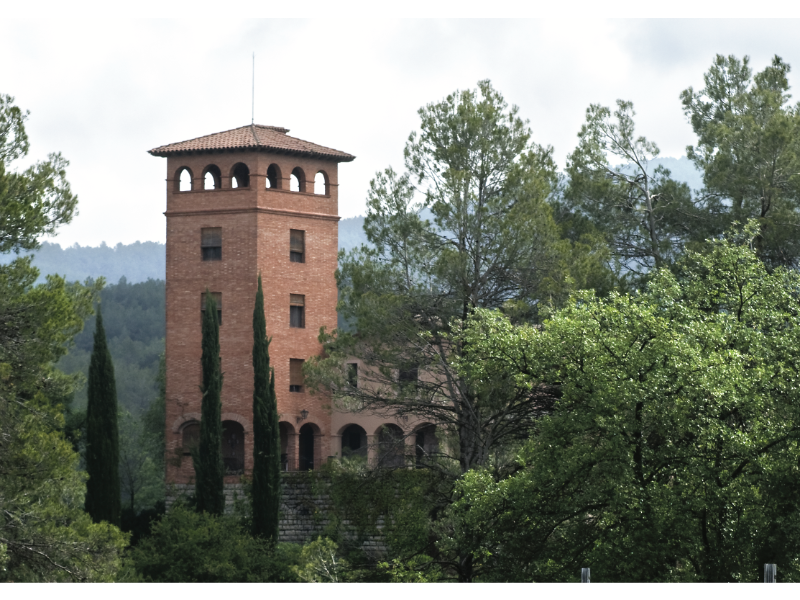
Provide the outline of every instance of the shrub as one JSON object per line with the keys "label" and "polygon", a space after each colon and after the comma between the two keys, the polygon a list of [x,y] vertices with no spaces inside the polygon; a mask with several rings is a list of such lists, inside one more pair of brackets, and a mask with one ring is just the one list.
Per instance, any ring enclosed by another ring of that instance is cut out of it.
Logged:
{"label": "shrub", "polygon": [[136,571],[145,582],[289,582],[298,581],[292,570],[299,558],[300,548],[293,544],[277,544],[273,546],[264,541],[252,538],[234,518],[194,512],[182,505],[175,505],[162,519],[152,525],[150,536],[143,539],[131,550],[130,558]]}

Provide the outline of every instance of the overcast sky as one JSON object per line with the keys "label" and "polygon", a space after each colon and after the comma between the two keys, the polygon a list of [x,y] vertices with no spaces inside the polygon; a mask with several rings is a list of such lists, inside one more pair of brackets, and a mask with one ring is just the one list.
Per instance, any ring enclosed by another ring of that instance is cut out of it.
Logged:
{"label": "overcast sky", "polygon": [[800,22],[789,20],[622,20],[320,20],[178,21],[44,21],[5,21],[0,39],[0,92],[14,96],[18,106],[31,111],[27,126],[34,160],[58,150],[71,162],[67,176],[79,198],[79,216],[54,239],[63,245],[165,240],[165,159],[149,156],[150,148],[249,124],[251,109],[251,53],[255,52],[255,123],[287,127],[293,136],[355,154],[357,160],[339,165],[340,216],[363,215],[368,184],[375,172],[390,165],[402,169],[402,151],[408,134],[418,127],[417,108],[487,78],[529,120],[535,142],[552,145],[562,168],[590,103],[612,105],[617,98],[632,100],[637,113],[637,131],[659,144],[662,156],[680,157],[695,139],[681,109],[679,93],[688,86],[702,88],[702,77],[716,54],[750,55],[754,71],[762,70],[776,53],[796,68],[790,75],[791,88],[800,90]]}

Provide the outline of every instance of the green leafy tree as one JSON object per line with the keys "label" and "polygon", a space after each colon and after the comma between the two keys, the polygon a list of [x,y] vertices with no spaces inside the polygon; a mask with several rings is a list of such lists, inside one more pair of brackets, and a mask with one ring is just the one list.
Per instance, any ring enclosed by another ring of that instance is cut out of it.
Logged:
{"label": "green leafy tree", "polygon": [[[117,283],[105,286],[100,294],[100,301],[103,307],[103,318],[108,346],[113,359],[119,407],[136,415],[144,414],[158,393],[159,359],[164,350],[165,330],[165,284],[163,280],[150,280],[132,285],[122,278]],[[84,331],[76,336],[75,343],[56,366],[66,373],[86,373],[91,355],[95,325],[95,316],[90,316],[85,322]],[[86,386],[82,387],[76,391],[74,403],[77,408],[86,409]]]}
{"label": "green leafy tree", "polygon": [[136,416],[124,411],[119,417],[120,445],[120,459],[119,463],[121,496],[125,504],[126,517],[134,515],[144,509],[151,508],[164,499],[165,493],[163,455],[158,439],[147,430],[144,416]]}
{"label": "green leafy tree", "polygon": [[[341,256],[337,279],[340,292],[339,312],[348,325],[348,331],[322,332],[325,355],[307,361],[303,369],[310,387],[332,392],[334,401],[347,409],[391,414],[436,423],[439,448],[419,462],[451,483],[468,470],[482,466],[503,470],[511,463],[516,446],[529,435],[537,416],[551,399],[509,396],[507,382],[497,381],[489,394],[480,392],[451,367],[451,357],[470,353],[458,340],[452,322],[465,318],[477,308],[502,308],[517,321],[536,320],[567,297],[569,290],[586,285],[580,276],[603,270],[602,249],[561,238],[548,201],[558,182],[551,149],[533,143],[528,125],[488,81],[480,81],[477,89],[458,91],[419,110],[421,130],[410,135],[404,151],[406,172],[400,175],[389,167],[370,183],[364,228],[371,246]],[[461,581],[472,579],[471,555],[467,553],[452,560]],[[393,469],[400,463],[395,456],[405,453],[404,439],[396,439],[397,450],[385,453]],[[350,376],[346,360],[355,355],[364,362],[356,380]],[[442,508],[447,493],[438,496]]]}
{"label": "green leafy tree", "polygon": [[[103,282],[90,286],[66,283],[61,277],[49,276],[43,284],[35,285],[39,274],[28,258],[18,258],[0,266],[0,508],[0,581],[109,581],[115,576],[127,538],[115,527],[107,523],[96,524],[84,510],[86,474],[78,470],[79,457],[65,437],[64,400],[70,397],[77,382],[52,368],[92,310],[92,303]],[[36,249],[38,236],[53,233],[59,225],[70,221],[77,201],[65,180],[65,162],[58,154],[21,172],[13,171],[11,163],[27,154],[28,144],[23,125],[26,116],[7,95],[0,99],[0,252]]]}
{"label": "green leafy tree", "polygon": [[314,583],[336,583],[341,582],[344,574],[348,568],[347,560],[337,554],[338,546],[334,541],[327,538],[318,537],[317,539],[303,546],[300,556],[299,564],[292,567],[299,581]]}
{"label": "green leafy tree", "polygon": [[702,234],[694,230],[701,229],[702,221],[693,218],[694,210],[689,186],[671,179],[669,170],[662,167],[652,168],[649,163],[660,154],[656,144],[635,133],[634,111],[632,102],[619,100],[613,115],[609,108],[593,104],[586,110],[586,123],[580,128],[578,146],[568,158],[567,168],[568,182],[562,202],[574,215],[573,219],[586,219],[590,231],[600,231],[611,249],[618,271],[634,285],[640,285],[642,276],[654,269],[673,265],[687,239]]}
{"label": "green leafy tree", "polygon": [[252,511],[253,535],[276,542],[278,538],[280,499],[280,436],[276,398],[274,384],[274,371],[270,368],[269,350],[270,338],[267,338],[261,275],[259,275],[253,318],[254,345],[253,350],[254,384],[253,407],[254,459],[252,486]]}
{"label": "green leafy tree", "polygon": [[163,476],[166,447],[165,433],[166,423],[166,370],[165,355],[163,351],[160,357],[156,379],[157,389],[157,394],[146,411],[142,416],[143,433],[154,448],[153,460],[158,464]]}
{"label": "green leafy tree", "polygon": [[58,153],[49,153],[47,161],[40,161],[20,172],[9,171],[9,164],[28,155],[29,143],[24,125],[29,113],[23,111],[13,104],[15,98],[0,93],[0,252],[31,250],[39,247],[38,239],[44,235],[52,235],[61,224],[70,222],[76,211],[77,198],[72,192],[66,178],[67,161]]}
{"label": "green leafy tree", "polygon": [[222,426],[221,419],[221,399],[222,377],[220,364],[219,327],[216,304],[210,293],[206,292],[206,301],[202,324],[202,393],[200,437],[197,453],[194,460],[196,506],[198,511],[205,511],[213,515],[223,514],[225,504],[224,495],[224,470],[221,452]]}
{"label": "green leafy tree", "polygon": [[179,504],[172,507],[164,517],[153,525],[151,535],[143,539],[130,553],[131,563],[141,579],[148,582],[221,582],[226,583],[249,582],[294,582],[298,580],[292,569],[299,559],[300,547],[293,544],[282,543],[275,545],[251,536],[231,517],[221,517],[205,513],[196,513]]}
{"label": "green leafy tree", "polygon": [[[526,435],[540,406],[535,401],[508,402],[500,386],[490,395],[479,395],[450,366],[449,357],[466,351],[453,339],[452,318],[464,319],[477,307],[505,308],[518,319],[535,319],[543,306],[565,291],[571,250],[569,242],[560,239],[547,200],[557,180],[551,149],[532,143],[529,127],[487,81],[480,81],[476,90],[458,91],[419,110],[422,130],[411,134],[405,148],[406,174],[399,175],[389,167],[371,182],[364,228],[373,249],[365,247],[341,257],[337,279],[340,291],[339,310],[352,329],[322,336],[327,358],[307,361],[307,382],[333,391],[335,400],[349,409],[386,411],[432,421],[454,438],[450,444],[442,444],[436,459],[454,474],[490,463],[494,452]],[[345,365],[347,356],[359,356],[366,365],[353,386]]]}
{"label": "green leafy tree", "polygon": [[120,495],[118,412],[113,362],[107,346],[100,305],[98,305],[93,351],[88,373],[88,395],[86,437],[86,465],[88,477],[86,500],[86,510],[96,522],[104,521],[119,526],[121,505]]}
{"label": "green leafy tree", "polygon": [[643,293],[598,299],[584,291],[540,329],[514,325],[497,312],[478,311],[465,331],[465,340],[473,349],[473,360],[458,363],[459,372],[476,385],[500,376],[510,379],[521,394],[534,393],[542,384],[560,388],[560,398],[521,454],[518,473],[499,481],[486,471],[468,473],[450,510],[452,520],[462,525],[448,544],[469,546],[489,579],[568,580],[590,565],[594,579],[602,581],[758,581],[763,563],[778,563],[786,581],[800,580],[800,488],[796,474],[800,435],[800,409],[796,384],[800,371],[800,274],[779,268],[769,273],[752,248],[760,227],[751,222],[743,232],[711,242],[708,254],[686,253],[675,274],[660,269]]}
{"label": "green leafy tree", "polygon": [[703,172],[709,215],[714,225],[713,235],[720,235],[734,221],[744,222],[752,218],[759,220],[760,230],[755,245],[759,255],[770,268],[780,265],[796,268],[800,267],[800,238],[797,234],[800,223],[800,109],[790,104],[788,76],[791,67],[776,55],[769,66],[753,76],[747,55],[741,61],[734,56],[717,56],[704,78],[705,87],[696,93],[691,86],[681,93],[684,111],[697,137],[697,145],[687,147],[687,154]]}

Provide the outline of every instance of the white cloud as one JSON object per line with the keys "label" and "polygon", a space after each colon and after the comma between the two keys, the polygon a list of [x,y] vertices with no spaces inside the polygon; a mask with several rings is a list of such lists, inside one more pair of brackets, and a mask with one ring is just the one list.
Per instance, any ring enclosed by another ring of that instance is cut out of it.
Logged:
{"label": "white cloud", "polygon": [[356,154],[356,162],[340,165],[340,214],[345,218],[362,212],[369,178],[388,165],[402,168],[402,150],[407,136],[418,124],[416,109],[487,77],[530,121],[536,142],[554,145],[558,161],[563,164],[590,103],[612,104],[618,97],[634,101],[639,132],[657,142],[666,156],[680,156],[693,139],[677,95],[688,86],[702,87],[702,76],[716,53],[751,54],[755,71],[764,67],[776,52],[791,64],[800,62],[796,21],[605,21],[596,19],[514,20],[392,20],[348,18],[310,20],[14,21],[0,39],[0,92],[15,95],[18,105],[31,111],[28,127],[35,159],[58,149],[70,160],[69,178],[80,199],[80,215],[55,239],[64,245],[164,240],[165,161],[146,154],[149,148],[243,125],[250,121],[251,53],[256,51],[256,122],[289,127],[292,135]]}

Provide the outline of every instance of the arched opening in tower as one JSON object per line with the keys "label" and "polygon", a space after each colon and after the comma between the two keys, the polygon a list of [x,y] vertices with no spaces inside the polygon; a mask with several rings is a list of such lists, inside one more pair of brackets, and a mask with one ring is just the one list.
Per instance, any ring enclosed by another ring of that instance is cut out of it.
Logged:
{"label": "arched opening in tower", "polygon": [[305,424],[300,428],[299,435],[299,470],[304,471],[313,470],[315,465],[314,457],[315,449],[315,432],[312,424]]}
{"label": "arched opening in tower", "polygon": [[223,421],[222,450],[223,460],[226,474],[241,474],[244,470],[244,431],[242,425],[234,421]]}

